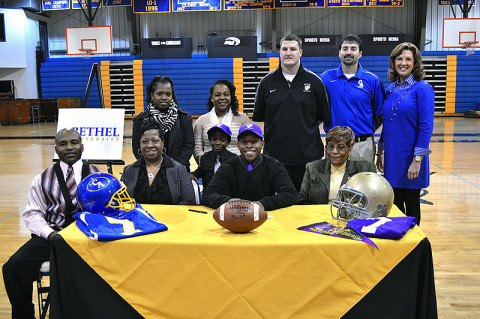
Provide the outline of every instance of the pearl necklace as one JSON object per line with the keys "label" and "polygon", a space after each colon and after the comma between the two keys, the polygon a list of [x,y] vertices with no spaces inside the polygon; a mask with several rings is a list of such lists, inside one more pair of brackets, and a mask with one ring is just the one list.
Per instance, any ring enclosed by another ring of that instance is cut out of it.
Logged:
{"label": "pearl necklace", "polygon": [[152,180],[154,178],[154,174],[158,168],[159,168],[162,163],[163,159],[163,156],[162,158],[157,166],[151,171],[149,169],[147,165],[146,166],[147,172],[148,172],[147,176],[149,180]]}
{"label": "pearl necklace", "polygon": [[[393,116],[388,120],[391,121],[392,121],[397,114],[397,111],[401,102],[406,95],[410,87],[407,87],[402,94],[398,99],[393,99],[392,97],[392,102],[391,104]],[[389,92],[391,93],[390,94],[394,91],[393,90]]]}

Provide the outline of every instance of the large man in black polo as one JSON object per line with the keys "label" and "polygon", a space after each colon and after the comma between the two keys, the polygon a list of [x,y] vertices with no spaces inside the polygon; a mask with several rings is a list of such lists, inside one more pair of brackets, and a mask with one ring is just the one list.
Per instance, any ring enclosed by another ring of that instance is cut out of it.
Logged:
{"label": "large man in black polo", "polygon": [[33,178],[30,188],[27,206],[24,212],[23,217],[28,228],[32,233],[30,240],[21,247],[3,266],[3,277],[7,294],[12,306],[12,318],[34,318],[34,306],[32,302],[33,283],[37,278],[41,264],[50,259],[51,240],[59,231],[73,222],[73,214],[79,210],[76,200],[76,186],[83,178],[92,173],[100,171],[96,166],[81,163],[81,156],[84,148],[79,134],[76,130],[62,129],[55,136],[55,150],[61,160]]}
{"label": "large man in black polo", "polygon": [[298,36],[290,34],[280,40],[280,67],[267,75],[261,80],[256,94],[255,105],[252,120],[259,122],[264,121],[265,143],[264,153],[275,158],[283,163],[298,192],[300,188],[305,171],[305,166],[308,162],[322,158],[324,154],[324,146],[320,137],[319,125],[323,122],[331,123],[330,111],[326,89],[321,79],[314,73],[303,67],[300,61],[302,53],[302,41]]}

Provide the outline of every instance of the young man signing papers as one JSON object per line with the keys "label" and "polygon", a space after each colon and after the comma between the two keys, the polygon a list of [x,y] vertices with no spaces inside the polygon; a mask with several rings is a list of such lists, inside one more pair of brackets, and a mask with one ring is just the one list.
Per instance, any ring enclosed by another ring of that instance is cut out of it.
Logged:
{"label": "young man signing papers", "polygon": [[240,155],[223,163],[217,171],[212,180],[203,193],[203,204],[208,207],[217,208],[223,204],[233,199],[241,199],[253,201],[263,206],[266,211],[287,207],[296,204],[298,200],[297,192],[282,163],[275,159],[269,156],[261,154],[263,146],[263,134],[261,129],[257,124],[249,123],[242,126],[239,130],[237,145],[240,152]]}

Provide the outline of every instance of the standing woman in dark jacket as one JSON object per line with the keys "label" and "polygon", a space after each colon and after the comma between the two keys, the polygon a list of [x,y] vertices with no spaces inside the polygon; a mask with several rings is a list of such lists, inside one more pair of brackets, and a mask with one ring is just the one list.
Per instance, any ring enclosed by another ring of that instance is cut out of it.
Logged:
{"label": "standing woman in dark jacket", "polygon": [[194,141],[192,116],[179,108],[174,90],[174,86],[172,80],[168,77],[155,76],[148,85],[146,90],[147,94],[146,100],[147,104],[147,109],[143,112],[133,119],[132,146],[133,153],[137,159],[141,157],[140,144],[140,128],[148,123],[153,122],[164,132],[165,140],[165,149],[167,155],[185,166],[189,172],[189,162],[194,150]]}

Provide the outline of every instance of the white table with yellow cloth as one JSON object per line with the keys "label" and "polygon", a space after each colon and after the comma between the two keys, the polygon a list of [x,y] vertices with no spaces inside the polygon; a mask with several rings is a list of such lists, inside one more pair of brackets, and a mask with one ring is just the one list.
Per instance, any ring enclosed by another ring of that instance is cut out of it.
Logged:
{"label": "white table with yellow cloth", "polygon": [[[341,318],[373,318],[379,313],[388,318],[436,318],[436,304],[430,244],[420,227],[414,227],[401,240],[373,239],[379,250],[363,242],[300,231],[297,227],[324,221],[340,225],[346,224],[332,219],[329,205],[294,206],[269,212],[272,218],[250,233],[236,234],[221,228],[213,219],[212,214],[192,213],[189,208],[211,212],[210,208],[195,206],[144,205],[145,209],[169,228],[165,232],[108,242],[97,242],[90,239],[74,225],[69,226],[54,239],[52,251],[52,273],[51,318],[160,318]],[[390,216],[402,216],[395,207]],[[392,271],[397,267],[402,267],[399,274]]]}

